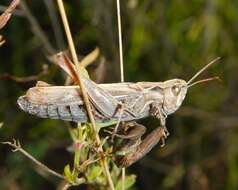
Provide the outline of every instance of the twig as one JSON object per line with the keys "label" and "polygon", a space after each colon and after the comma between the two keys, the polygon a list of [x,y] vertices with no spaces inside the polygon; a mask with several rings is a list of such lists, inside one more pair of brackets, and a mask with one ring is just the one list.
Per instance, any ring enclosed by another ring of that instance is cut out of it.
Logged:
{"label": "twig", "polygon": [[32,161],[42,169],[51,174],[61,179],[65,180],[64,176],[60,174],[49,168],[45,165],[36,159],[26,151],[22,148],[20,143],[19,140],[17,140],[13,139],[13,142],[0,142],[1,144],[5,144],[10,146],[13,147],[12,152],[16,152],[18,151],[22,153],[24,155],[29,159]]}
{"label": "twig", "polygon": [[[17,9],[16,8],[12,14],[13,16],[17,16],[24,17],[25,15],[23,11]],[[0,12],[4,12],[7,7],[7,6],[0,5]]]}
{"label": "twig", "polygon": [[[81,69],[79,64],[77,54],[74,45],[68,22],[64,7],[63,2],[62,0],[57,0],[60,12],[64,26],[68,42],[70,50],[72,55],[73,61],[76,67],[78,72],[80,72]],[[83,98],[90,121],[92,125],[96,140],[97,144],[100,148],[99,152],[103,153],[103,149],[100,146],[101,143],[99,135],[97,130],[96,125],[92,112],[90,105],[89,99],[84,85],[82,81],[81,80],[80,73],[78,73],[78,79],[79,85],[81,89]],[[107,163],[103,155],[101,158],[101,163],[104,170],[104,172],[106,176],[111,189],[113,190],[115,189],[113,183],[109,170]]]}
{"label": "twig", "polygon": [[80,185],[84,183],[85,183],[85,179],[82,177],[83,178],[78,178],[76,179],[76,183],[75,184],[71,184],[67,182],[65,183],[61,189],[62,190],[66,190],[70,187]]}
{"label": "twig", "polygon": [[73,185],[70,185],[72,184],[67,183],[62,187],[62,189],[60,190],[66,190]]}
{"label": "twig", "polygon": [[21,8],[24,12],[26,17],[29,21],[32,27],[32,29],[34,33],[41,41],[47,53],[51,55],[51,53],[52,55],[55,51],[53,47],[49,42],[49,41],[34,16],[33,16],[26,3],[24,0],[21,0],[20,6]]}
{"label": "twig", "polygon": [[43,65],[42,71],[39,74],[25,77],[19,77],[8,74],[10,73],[5,73],[1,75],[0,76],[0,80],[11,80],[16,82],[17,83],[26,83],[35,81],[39,80],[39,78],[48,74],[48,65]]}
{"label": "twig", "polygon": [[7,23],[11,17],[11,16],[13,12],[20,2],[20,0],[13,0],[7,8],[0,16],[0,29],[2,29]]}

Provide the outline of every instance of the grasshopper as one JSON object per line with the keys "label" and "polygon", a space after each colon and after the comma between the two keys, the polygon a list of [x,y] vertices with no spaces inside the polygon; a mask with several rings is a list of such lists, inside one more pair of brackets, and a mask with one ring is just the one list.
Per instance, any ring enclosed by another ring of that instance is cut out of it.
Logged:
{"label": "grasshopper", "polygon": [[[118,166],[126,167],[137,161],[147,153],[162,139],[163,144],[169,133],[166,127],[166,120],[167,116],[175,112],[181,105],[187,93],[188,88],[196,84],[217,79],[219,77],[213,77],[193,82],[199,75],[219,59],[218,57],[204,67],[198,72],[187,82],[181,79],[174,79],[161,82],[142,82],[134,83],[130,82],[106,84],[97,84],[85,76],[82,76],[90,101],[96,123],[107,123],[115,120],[117,124],[112,135],[125,139],[126,143],[120,149],[122,153],[115,160]],[[24,111],[42,118],[47,118],[84,123],[89,121],[82,98],[80,87],[75,85],[71,86],[52,86],[44,82],[38,82],[35,87],[29,89],[25,95],[18,98],[17,102],[20,108]],[[160,121],[161,127],[155,129],[141,141],[141,137],[145,132],[145,127],[135,122],[135,121],[149,116],[157,117]],[[77,80],[75,67],[67,56],[61,53],[57,55],[57,64],[75,81]],[[122,135],[121,131],[125,131]]]}

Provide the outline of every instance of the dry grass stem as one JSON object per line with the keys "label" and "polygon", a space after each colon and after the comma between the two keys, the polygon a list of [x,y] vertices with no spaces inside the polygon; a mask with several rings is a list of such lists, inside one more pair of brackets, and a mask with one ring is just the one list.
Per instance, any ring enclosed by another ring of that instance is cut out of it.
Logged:
{"label": "dry grass stem", "polygon": [[119,46],[120,62],[120,68],[121,78],[121,82],[124,82],[124,70],[123,55],[123,51],[122,36],[121,17],[120,4],[120,0],[117,0],[117,10],[118,26],[118,32],[119,42]]}
{"label": "dry grass stem", "polygon": [[[117,10],[118,26],[118,32],[119,44],[119,48],[120,62],[120,66],[121,82],[124,82],[124,70],[123,53],[123,49],[122,38],[122,34],[121,17],[120,4],[120,0],[117,0]],[[126,189],[125,188],[125,172],[126,174],[125,168],[122,168],[122,190]]]}
{"label": "dry grass stem", "polygon": [[[83,83],[80,79],[80,71],[81,69],[79,64],[77,55],[73,41],[69,26],[63,3],[63,1],[61,0],[57,0],[60,12],[64,26],[68,42],[70,50],[72,55],[73,61],[75,65],[78,72],[78,79],[79,85],[81,88],[83,98],[89,118],[91,122],[95,136],[98,147],[101,143],[100,138],[97,131],[96,125],[90,104],[85,87]],[[111,189],[112,190],[114,190],[115,189],[113,183],[109,170],[106,160],[104,157],[105,156],[102,156],[101,161],[102,166],[104,170],[104,172],[106,176]],[[103,153],[103,149],[101,147],[99,151]]]}

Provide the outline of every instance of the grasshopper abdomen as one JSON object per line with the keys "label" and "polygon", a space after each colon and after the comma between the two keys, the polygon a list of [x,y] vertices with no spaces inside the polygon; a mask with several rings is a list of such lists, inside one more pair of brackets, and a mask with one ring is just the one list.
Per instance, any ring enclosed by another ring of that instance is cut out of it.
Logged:
{"label": "grasshopper abdomen", "polygon": [[[72,103],[74,104],[39,104],[30,102],[25,96],[23,96],[18,99],[18,104],[23,111],[30,113],[28,114],[34,115],[41,118],[45,118],[58,119],[66,121],[80,122],[85,123],[88,119],[87,115],[83,106],[78,104]],[[102,121],[107,119],[99,116],[99,113],[95,114],[96,120],[100,120]]]}
{"label": "grasshopper abdomen", "polygon": [[[59,119],[61,120],[79,122],[84,123],[88,122],[88,118],[80,92],[80,89],[76,86],[69,86],[67,87],[57,86],[41,87],[37,86],[28,90],[27,94],[18,98],[18,104],[22,110],[32,115],[43,118]],[[130,91],[130,89],[115,93],[118,95],[114,95],[114,84],[111,85],[100,85],[104,89],[108,91],[118,102],[122,102],[126,107],[130,107],[135,102],[137,103],[131,107],[131,111],[138,114],[135,115],[131,114],[125,111],[121,117],[121,121],[130,121],[135,120],[149,116],[149,105],[140,113],[136,113],[144,106],[144,100],[136,101],[139,97],[138,92]],[[119,114],[117,113],[111,117],[104,115],[96,106],[92,104],[91,106],[96,122],[106,122],[110,120],[119,118]],[[120,89],[120,83],[116,89]],[[123,84],[122,83],[123,88],[125,88]]]}

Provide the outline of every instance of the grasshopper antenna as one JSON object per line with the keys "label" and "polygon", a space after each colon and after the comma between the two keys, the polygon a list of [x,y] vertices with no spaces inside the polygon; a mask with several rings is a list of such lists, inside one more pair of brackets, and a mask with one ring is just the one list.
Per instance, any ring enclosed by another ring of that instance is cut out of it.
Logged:
{"label": "grasshopper antenna", "polygon": [[[187,85],[192,86],[188,84],[191,84],[194,80],[195,79],[203,72],[220,59],[220,57],[218,57],[216,58],[209,63],[205,66],[192,77],[187,83]],[[200,80],[202,81],[198,81],[192,84],[193,85],[197,84],[198,83],[204,82],[212,80],[216,80],[218,79],[213,79],[216,77],[212,77],[214,78],[204,79],[206,81]]]}
{"label": "grasshopper antenna", "polygon": [[217,76],[213,77],[212,77],[205,79],[200,80],[190,84],[189,86],[188,84],[188,88],[190,88],[190,87],[200,83],[202,83],[215,80],[221,81],[221,79]]}

